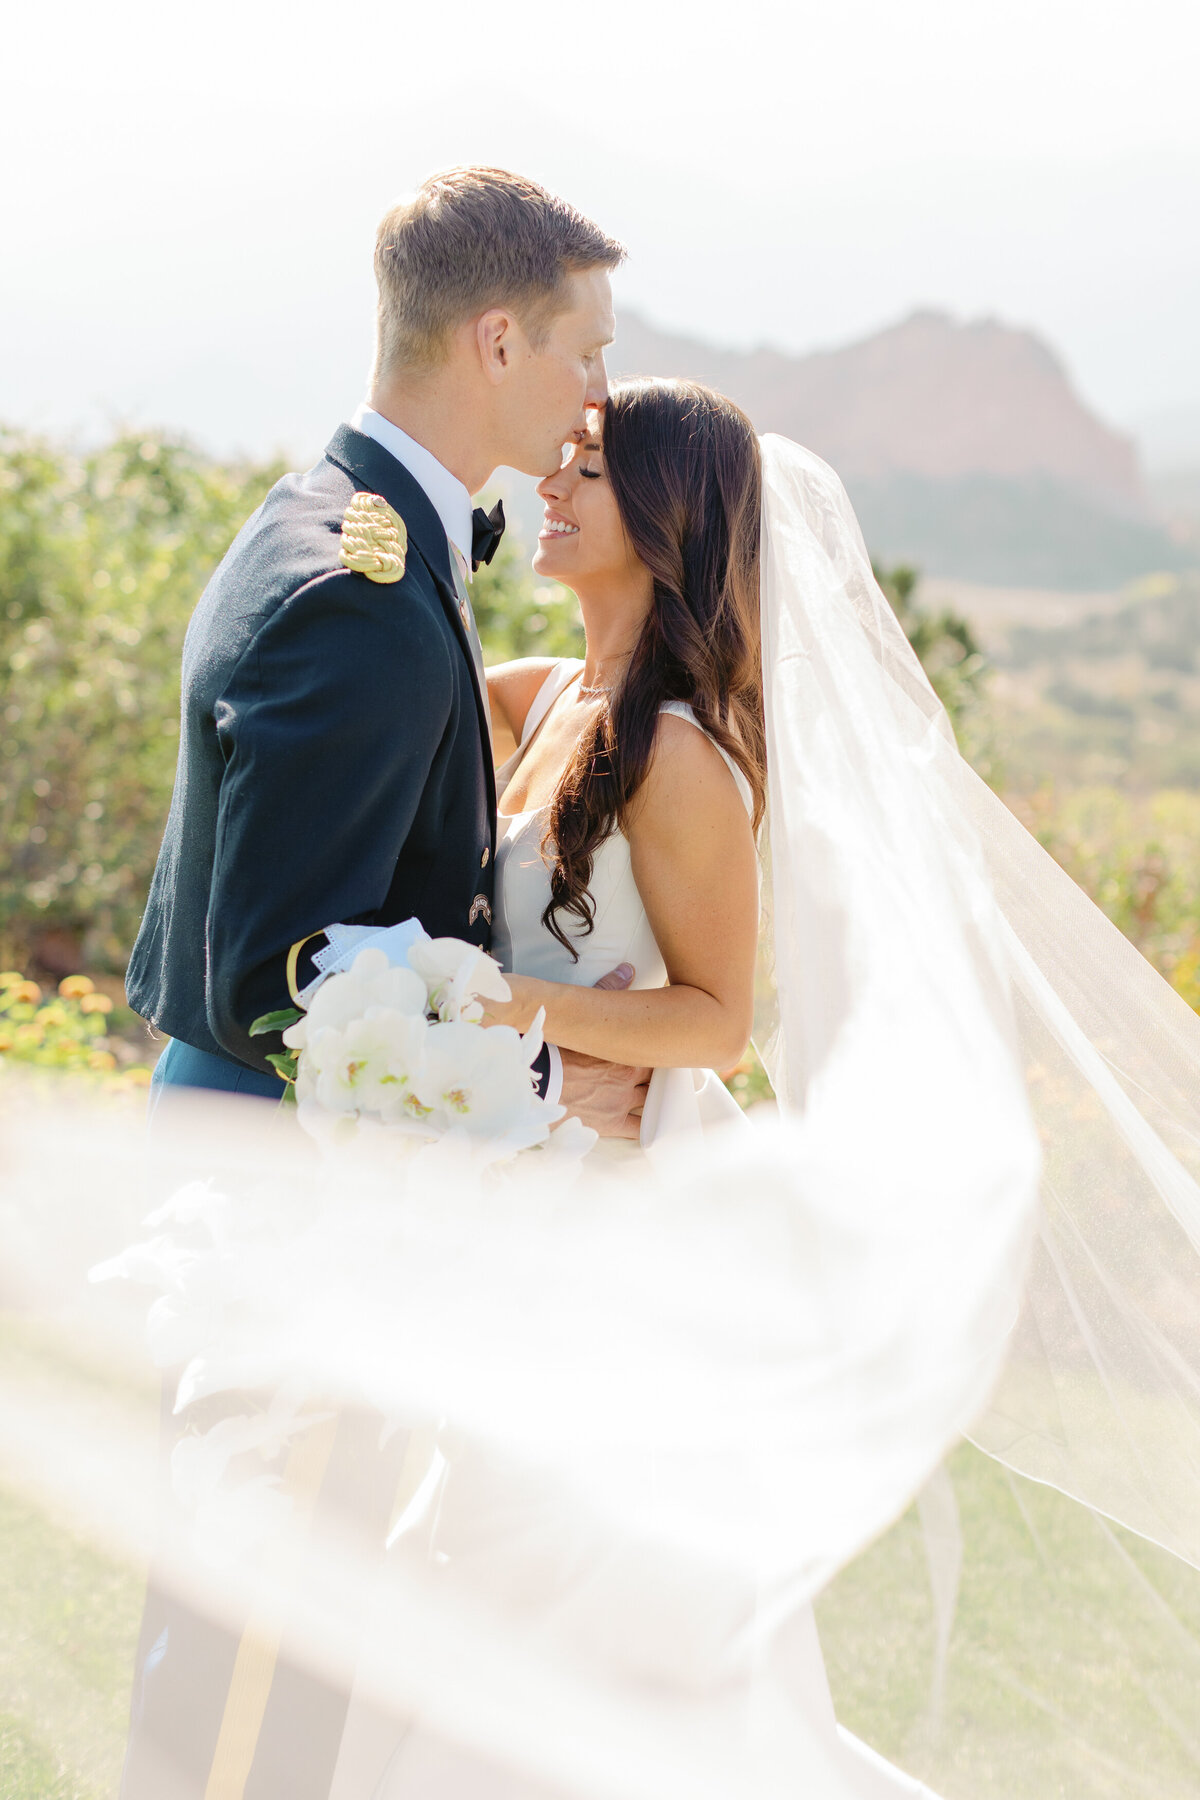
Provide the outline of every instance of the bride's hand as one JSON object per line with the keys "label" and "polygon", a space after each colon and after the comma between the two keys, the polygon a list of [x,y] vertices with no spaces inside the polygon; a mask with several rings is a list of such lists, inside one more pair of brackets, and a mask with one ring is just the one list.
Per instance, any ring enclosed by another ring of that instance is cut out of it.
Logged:
{"label": "bride's hand", "polygon": [[553,984],[535,978],[514,974],[504,976],[512,994],[508,1003],[485,998],[482,1002],[484,1010],[481,1022],[484,1026],[507,1025],[523,1033],[528,1031],[539,1008],[545,1005],[548,993]]}

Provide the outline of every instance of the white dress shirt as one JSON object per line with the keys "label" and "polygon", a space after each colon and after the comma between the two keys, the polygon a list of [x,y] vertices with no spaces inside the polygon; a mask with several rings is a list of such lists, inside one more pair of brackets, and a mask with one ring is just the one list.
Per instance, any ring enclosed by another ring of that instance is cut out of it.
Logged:
{"label": "white dress shirt", "polygon": [[[431,452],[364,401],[356,410],[350,422],[353,428],[370,437],[396,459],[420,485],[437,513],[465,581],[472,581],[473,511],[471,497],[463,483],[441,464]],[[545,1099],[556,1104],[561,1093],[563,1071],[560,1053],[556,1045],[548,1044],[549,1066]]]}
{"label": "white dress shirt", "polygon": [[430,451],[364,401],[357,409],[350,422],[352,427],[376,441],[408,471],[422,488],[438,515],[465,579],[469,584],[472,578],[473,507],[471,497],[463,483],[439,462]]}

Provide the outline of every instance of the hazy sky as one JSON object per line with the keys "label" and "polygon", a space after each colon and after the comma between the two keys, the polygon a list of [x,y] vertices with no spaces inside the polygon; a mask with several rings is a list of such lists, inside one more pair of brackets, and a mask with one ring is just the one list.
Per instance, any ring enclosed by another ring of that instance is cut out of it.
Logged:
{"label": "hazy sky", "polygon": [[183,428],[214,447],[313,453],[358,399],[370,353],[373,225],[387,204],[431,169],[465,159],[515,166],[564,191],[630,246],[617,297],[661,324],[739,346],[767,341],[797,351],[844,343],[925,304],[1035,327],[1058,347],[1086,398],[1118,423],[1178,408],[1200,410],[1200,121],[1195,90],[1200,14],[1194,0],[1003,0],[810,0],[556,5],[309,0],[41,6],[26,1],[6,32],[0,115],[4,260],[0,275],[0,418],[55,429],[90,429],[119,418]]}

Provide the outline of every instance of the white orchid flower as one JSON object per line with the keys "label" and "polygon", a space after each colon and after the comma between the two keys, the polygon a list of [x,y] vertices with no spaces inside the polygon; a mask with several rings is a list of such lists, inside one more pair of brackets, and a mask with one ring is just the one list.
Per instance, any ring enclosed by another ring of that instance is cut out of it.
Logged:
{"label": "white orchid flower", "polygon": [[145,1216],[144,1223],[150,1226],[169,1225],[184,1226],[197,1223],[207,1229],[214,1241],[220,1238],[222,1228],[226,1223],[231,1202],[229,1196],[222,1192],[209,1180],[192,1180],[182,1186],[157,1208]]}
{"label": "white orchid flower", "polygon": [[149,1308],[146,1324],[146,1342],[151,1361],[160,1369],[177,1368],[191,1360],[219,1330],[223,1322],[224,1308],[220,1302],[206,1305],[186,1295],[167,1293],[160,1296]]}
{"label": "white orchid flower", "polygon": [[301,1129],[321,1150],[330,1155],[344,1152],[355,1142],[359,1120],[357,1113],[329,1113],[317,1100],[315,1090],[315,1078],[307,1078],[302,1060],[297,1082],[297,1121]]}
{"label": "white orchid flower", "polygon": [[201,1436],[189,1434],[177,1441],[170,1458],[173,1489],[178,1499],[189,1508],[213,1494],[224,1480],[232,1461],[256,1450],[264,1460],[274,1457],[299,1434],[331,1418],[328,1412],[306,1411],[291,1402],[285,1389],[278,1390],[266,1412],[240,1414],[221,1419]]}
{"label": "white orchid flower", "polygon": [[[538,1098],[529,1072],[543,1045],[541,1013],[523,1037],[508,1027],[480,1030],[484,1001],[509,1001],[512,993],[496,960],[476,946],[454,938],[422,939],[408,948],[409,968],[394,965],[382,950],[365,946],[347,971],[328,977],[315,994],[308,1015],[283,1033],[285,1044],[299,1052],[295,1094],[300,1126],[327,1149],[358,1154],[362,1137],[387,1129],[397,1138],[424,1141],[448,1135],[470,1145],[470,1160],[475,1166],[510,1159],[524,1149],[544,1144],[565,1111]],[[591,1139],[572,1130],[555,1149],[565,1160],[583,1154]]]}
{"label": "white orchid flower", "polygon": [[368,947],[361,950],[348,970],[328,977],[318,989],[305,1016],[283,1033],[283,1042],[290,1048],[307,1052],[316,1034],[327,1029],[340,1030],[363,1018],[374,1008],[413,1017],[423,1017],[429,1000],[424,981],[412,968],[392,965],[383,951]]}
{"label": "white orchid flower", "polygon": [[482,949],[455,938],[437,938],[417,943],[409,950],[409,964],[428,986],[430,1007],[444,1023],[476,1023],[482,1018],[483,1008],[477,997],[505,1002],[511,998],[511,992],[497,962]]}
{"label": "white orchid flower", "polygon": [[473,1137],[502,1136],[538,1102],[533,1089],[528,1057],[520,1034],[507,1026],[483,1030],[463,1020],[432,1024],[428,1030],[425,1060],[415,1085],[419,1097],[430,1109],[430,1123],[440,1131],[462,1131]]}
{"label": "white orchid flower", "polygon": [[544,1152],[557,1163],[578,1163],[590,1152],[599,1140],[599,1134],[576,1117],[566,1117],[549,1133]]}
{"label": "white orchid flower", "polygon": [[93,1266],[88,1273],[88,1280],[94,1284],[117,1278],[166,1289],[181,1287],[184,1276],[195,1262],[197,1250],[163,1234],[149,1240],[131,1245],[117,1255]]}
{"label": "white orchid flower", "polygon": [[297,1097],[301,1104],[311,1099],[331,1113],[370,1113],[380,1117],[407,1116],[421,1103],[414,1100],[414,1081],[421,1066],[428,1027],[422,1012],[416,1015],[371,1005],[362,1016],[351,1018],[343,1028],[328,1027],[312,1032],[301,1059],[297,1083]]}

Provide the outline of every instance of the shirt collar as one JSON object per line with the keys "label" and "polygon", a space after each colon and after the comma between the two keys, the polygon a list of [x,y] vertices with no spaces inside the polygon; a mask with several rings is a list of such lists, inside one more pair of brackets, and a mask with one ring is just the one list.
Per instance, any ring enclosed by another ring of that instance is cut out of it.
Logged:
{"label": "shirt collar", "polygon": [[463,483],[441,464],[432,453],[392,422],[363,402],[357,409],[350,422],[353,428],[370,437],[395,458],[421,486],[437,513],[452,547],[457,552],[466,580],[471,580],[471,553],[473,530],[471,497]]}

